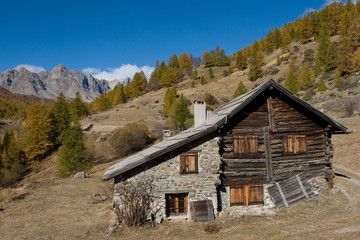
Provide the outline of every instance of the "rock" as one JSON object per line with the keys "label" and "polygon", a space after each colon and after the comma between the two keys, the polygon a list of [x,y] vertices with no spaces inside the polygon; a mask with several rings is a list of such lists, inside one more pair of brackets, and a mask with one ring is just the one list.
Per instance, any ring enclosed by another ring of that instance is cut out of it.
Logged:
{"label": "rock", "polygon": [[110,232],[106,235],[108,236],[112,236],[110,235],[114,234],[115,230],[118,228],[117,224],[111,224],[110,226],[109,224],[109,228]]}
{"label": "rock", "polygon": [[163,219],[162,216],[156,216],[155,222],[160,224],[160,222],[161,224]]}
{"label": "rock", "polygon": [[77,172],[74,176],[74,178],[86,178],[85,171],[81,171],[83,172]]}

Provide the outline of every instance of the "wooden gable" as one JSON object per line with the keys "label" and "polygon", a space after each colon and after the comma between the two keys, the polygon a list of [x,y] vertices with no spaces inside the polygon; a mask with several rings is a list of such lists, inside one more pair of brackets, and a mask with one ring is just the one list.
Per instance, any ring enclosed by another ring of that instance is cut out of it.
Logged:
{"label": "wooden gable", "polygon": [[[283,96],[280,92],[269,90],[255,99],[237,114],[232,119],[222,130],[222,141],[223,173],[223,182],[225,186],[230,186],[242,184],[274,182],[285,179],[297,173],[306,172],[310,175],[324,175],[329,172],[331,168],[330,163],[331,154],[326,154],[326,149],[332,149],[330,138],[331,134],[323,121],[310,113],[289,98]],[[253,138],[257,141],[248,141]]]}

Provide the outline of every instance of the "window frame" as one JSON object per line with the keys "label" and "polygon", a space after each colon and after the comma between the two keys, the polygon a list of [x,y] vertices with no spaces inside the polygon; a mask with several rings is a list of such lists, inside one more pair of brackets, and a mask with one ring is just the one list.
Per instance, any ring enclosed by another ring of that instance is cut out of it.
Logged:
{"label": "window frame", "polygon": [[167,217],[174,216],[183,216],[188,214],[188,193],[178,193],[176,194],[165,194],[166,206],[166,215]]}
{"label": "window frame", "polygon": [[[198,152],[192,151],[188,151],[190,152],[186,152],[179,155],[179,173],[182,174],[197,174],[199,173],[198,158]],[[196,162],[192,165],[196,168],[194,170],[190,171],[186,171],[186,162],[184,165],[183,161],[186,161],[186,157],[190,156],[195,157],[194,161]],[[185,169],[183,169],[184,167],[185,164]]]}
{"label": "window frame", "polygon": [[[258,137],[257,135],[233,135],[233,153],[236,154],[257,154],[259,150],[259,146]],[[252,149],[254,148],[253,152],[249,150],[253,150]],[[253,145],[252,142],[252,141],[254,141]],[[243,142],[243,143],[240,142],[244,141]]]}
{"label": "window frame", "polygon": [[[307,152],[307,136],[303,134],[287,134],[283,136],[283,152],[288,155],[301,154],[303,154]],[[292,141],[291,145],[290,143],[289,145],[289,141]],[[297,151],[297,148],[299,148],[299,151]]]}

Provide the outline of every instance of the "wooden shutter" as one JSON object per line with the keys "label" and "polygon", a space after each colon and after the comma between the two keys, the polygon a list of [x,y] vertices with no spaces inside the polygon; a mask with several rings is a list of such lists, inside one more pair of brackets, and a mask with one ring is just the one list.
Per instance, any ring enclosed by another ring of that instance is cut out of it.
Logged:
{"label": "wooden shutter", "polygon": [[188,152],[180,155],[180,173],[197,173],[198,171],[198,153],[196,152]]}
{"label": "wooden shutter", "polygon": [[252,205],[263,204],[263,186],[261,185],[252,185],[254,186],[250,186],[249,201],[249,205]]}
{"label": "wooden shutter", "polygon": [[285,135],[283,139],[284,148],[284,152],[287,153],[295,153],[293,154],[299,153],[306,152],[306,136],[304,135]]}
{"label": "wooden shutter", "polygon": [[305,135],[296,135],[298,136],[294,136],[294,153],[299,153],[306,152],[306,139]]}
{"label": "wooden shutter", "polygon": [[188,172],[196,172],[198,171],[197,166],[198,165],[197,162],[197,153],[192,153],[194,154],[190,154],[187,156],[188,168]]}
{"label": "wooden shutter", "polygon": [[234,153],[257,153],[258,151],[258,137],[249,135],[250,136],[234,136],[233,139],[233,147]]}
{"label": "wooden shutter", "polygon": [[258,151],[258,140],[257,136],[247,136],[247,143],[248,147],[247,145],[248,151],[246,152],[251,153],[257,153]]}
{"label": "wooden shutter", "polygon": [[245,205],[246,200],[245,195],[244,186],[238,186],[234,187],[230,187],[230,205],[232,206]]}

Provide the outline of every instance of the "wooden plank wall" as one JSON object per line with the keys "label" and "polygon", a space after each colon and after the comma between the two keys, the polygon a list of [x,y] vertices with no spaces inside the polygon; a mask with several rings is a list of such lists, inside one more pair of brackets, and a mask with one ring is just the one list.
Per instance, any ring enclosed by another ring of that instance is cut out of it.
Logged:
{"label": "wooden plank wall", "polygon": [[282,209],[289,206],[307,199],[315,195],[315,194],[311,189],[310,183],[307,181],[305,173],[300,173],[276,184],[268,188],[269,194],[271,199],[277,208],[278,209]]}
{"label": "wooden plank wall", "polygon": [[[325,176],[332,171],[330,160],[333,154],[330,130],[320,126],[304,114],[294,108],[277,97],[263,97],[256,100],[240,113],[235,116],[233,120],[222,130],[222,138],[221,149],[223,160],[223,182],[225,186],[230,186],[253,183],[261,183],[279,181],[286,179],[300,172],[305,172],[308,177],[319,176]],[[234,153],[233,144],[233,135],[256,135],[258,138],[258,153],[240,154]],[[306,153],[285,153],[283,140],[285,135],[306,135]],[[266,145],[264,135],[270,143]]]}
{"label": "wooden plank wall", "polygon": [[[271,148],[272,168],[274,177],[273,181],[280,181],[288,178],[297,173],[306,172],[307,176],[313,176],[324,175],[326,166],[325,155],[325,145],[327,138],[324,129],[319,126],[313,121],[286,103],[277,98],[271,98],[271,102],[274,119],[274,128],[270,135],[271,137]],[[284,146],[283,139],[286,134],[291,134],[306,135],[306,152],[296,154],[284,153]]]}
{"label": "wooden plank wall", "polygon": [[[246,109],[236,116],[236,121],[229,124],[227,128],[223,130],[222,141],[222,145],[221,143],[223,153],[222,155],[224,163],[224,185],[229,186],[250,183],[266,183],[266,163],[265,154],[264,135],[263,128],[269,125],[267,106],[266,99],[260,102],[254,103],[253,106],[258,106],[252,109],[250,108]],[[258,136],[258,153],[239,154],[233,152],[233,135],[243,135],[246,134]]]}

